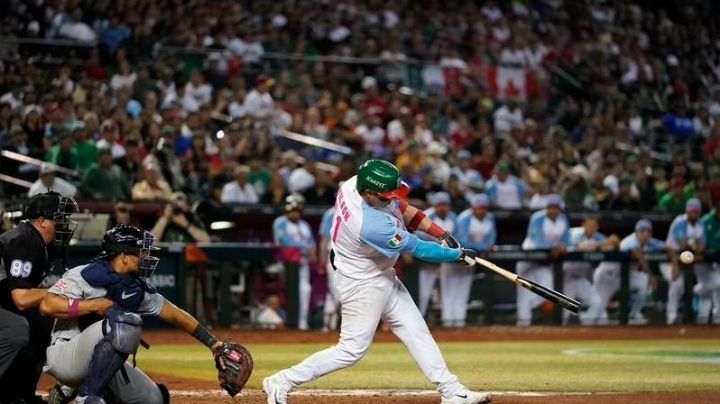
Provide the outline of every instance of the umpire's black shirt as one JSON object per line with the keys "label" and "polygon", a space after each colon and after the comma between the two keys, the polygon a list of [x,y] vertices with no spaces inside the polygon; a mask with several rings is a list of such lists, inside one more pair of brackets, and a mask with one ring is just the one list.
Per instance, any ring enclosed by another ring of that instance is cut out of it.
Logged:
{"label": "umpire's black shirt", "polygon": [[41,235],[30,222],[23,221],[14,228],[0,235],[0,283],[0,306],[10,311],[22,314],[15,305],[10,292],[16,289],[28,289],[37,288],[48,273],[50,261],[48,255],[48,249],[43,240]]}

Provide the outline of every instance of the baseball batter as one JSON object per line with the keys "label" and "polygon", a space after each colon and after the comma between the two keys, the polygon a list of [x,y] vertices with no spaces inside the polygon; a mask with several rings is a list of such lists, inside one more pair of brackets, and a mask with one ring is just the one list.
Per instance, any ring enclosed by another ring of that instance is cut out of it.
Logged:
{"label": "baseball batter", "polygon": [[[165,299],[147,281],[160,259],[151,255],[154,239],[151,233],[131,226],[120,226],[108,231],[104,237],[102,254],[90,263],[70,269],[49,290],[40,307],[43,314],[57,319],[51,337],[51,345],[47,350],[46,371],[63,384],[77,389],[76,403],[96,404],[105,402],[105,395],[110,394],[118,401],[127,404],[141,403],[160,404],[169,403],[169,392],[164,386],[156,384],[140,370],[126,362],[129,356],[135,353],[142,341],[142,315],[153,315],[178,326],[214,350],[224,346],[191,316]],[[56,394],[66,394],[67,390],[61,389]]]}
{"label": "baseball batter", "polygon": [[[408,205],[402,200],[410,190],[401,182],[400,173],[394,165],[382,160],[370,160],[359,167],[358,174],[342,184],[336,199],[336,212],[331,232],[330,262],[336,272],[334,288],[340,300],[342,318],[340,339],[337,345],[316,353],[297,365],[264,379],[263,386],[269,404],[286,403],[288,392],[297,386],[356,363],[367,353],[379,322],[382,318],[406,346],[427,378],[434,384],[442,397],[442,403],[490,403],[491,395],[469,391],[449,370],[439,349],[413,300],[405,287],[396,276],[394,266],[400,254],[409,254],[418,259],[434,262],[455,262],[478,256],[473,250],[461,249],[455,240],[421,211]],[[407,230],[422,230],[444,241],[452,248],[435,243],[421,240]]]}
{"label": "baseball batter", "polygon": [[[630,289],[637,291],[637,296],[633,301],[629,317],[632,324],[643,324],[647,322],[641,311],[647,297],[649,282],[650,269],[644,258],[643,252],[656,252],[665,251],[665,244],[661,241],[652,237],[652,223],[646,219],[640,219],[635,226],[635,232],[622,240],[619,247],[620,251],[630,252],[632,259],[636,262],[631,265],[630,276]],[[606,308],[611,297],[620,288],[620,263],[603,261],[599,264],[593,276],[593,282],[599,297],[602,310],[598,323],[607,325],[608,319]]]}
{"label": "baseball batter", "polygon": [[[684,278],[681,273],[679,262],[676,255],[683,251],[689,250],[693,252],[699,257],[704,253],[706,241],[705,228],[700,218],[702,208],[700,200],[691,197],[686,203],[686,213],[676,217],[671,224],[666,240],[667,248],[674,253],[670,255],[671,263],[661,263],[659,268],[669,285],[668,290],[666,312],[666,324],[674,324],[677,318],[679,303],[684,293]],[[697,263],[701,266],[705,263]]]}
{"label": "baseball batter", "polygon": [[[593,269],[590,262],[578,261],[564,261],[563,266],[564,276],[563,291],[567,296],[581,300],[587,309],[578,316],[582,325],[594,325],[601,316],[604,309],[601,305],[600,299],[594,286],[590,281]],[[593,251],[615,249],[619,243],[619,238],[615,235],[608,237],[598,231],[599,225],[598,220],[593,217],[586,217],[581,228],[570,228],[570,248],[577,251]],[[570,311],[563,310],[563,322],[567,323],[570,316]]]}
{"label": "baseball batter", "polygon": [[[450,264],[445,263],[441,264],[424,261],[421,261],[418,267],[419,284],[418,299],[419,310],[424,318],[426,314],[435,284],[441,271],[445,271]],[[456,214],[450,210],[450,197],[448,193],[444,192],[438,192],[432,195],[431,199],[434,206],[428,209],[424,212],[428,218],[439,225],[449,233],[453,233],[455,225]],[[430,235],[424,232],[418,232],[417,234],[420,239],[428,241],[436,241],[437,239]],[[442,310],[445,314],[447,301],[445,291],[441,291],[441,296],[443,300]],[[462,270],[472,278],[472,272],[463,267]],[[443,326],[452,326],[445,323],[445,316],[443,316]]]}
{"label": "baseball batter", "polygon": [[[526,237],[522,244],[522,248],[526,250],[539,249],[545,249],[550,250],[550,256],[557,256],[564,253],[570,242],[569,229],[569,222],[565,214],[561,212],[563,201],[559,195],[548,195],[546,208],[534,213],[530,218]],[[551,267],[547,262],[519,261],[516,267],[516,273],[549,288],[553,288],[553,272]],[[517,288],[517,326],[527,326],[531,324],[532,318],[532,309],[544,303],[544,299],[524,288]]]}
{"label": "baseball batter", "polygon": [[[460,244],[481,253],[490,251],[494,246],[497,236],[494,216],[488,212],[489,200],[485,194],[475,194],[470,199],[471,208],[464,211],[458,216],[456,223],[455,234]],[[446,266],[442,273],[443,313],[443,322],[446,326],[457,327],[464,327],[466,323],[468,301],[475,273],[466,269],[460,268],[455,264],[442,264]]]}

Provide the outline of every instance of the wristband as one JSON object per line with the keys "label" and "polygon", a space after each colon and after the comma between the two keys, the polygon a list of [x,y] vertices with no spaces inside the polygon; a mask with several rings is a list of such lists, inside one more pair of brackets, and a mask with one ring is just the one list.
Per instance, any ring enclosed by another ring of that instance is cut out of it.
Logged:
{"label": "wristband", "polygon": [[428,230],[428,234],[432,235],[434,237],[438,238],[442,238],[446,233],[446,231],[441,227],[435,223],[433,222],[430,226]]}
{"label": "wristband", "polygon": [[206,346],[211,349],[218,341],[206,328],[199,324],[198,324],[195,330],[192,335]]}
{"label": "wristband", "polygon": [[420,223],[426,218],[426,214],[422,211],[421,210],[417,210],[417,211],[412,218],[407,226],[408,230],[413,231],[417,230]]}
{"label": "wristband", "polygon": [[68,299],[68,319],[73,320],[77,320],[79,317],[79,304],[80,300],[78,299]]}

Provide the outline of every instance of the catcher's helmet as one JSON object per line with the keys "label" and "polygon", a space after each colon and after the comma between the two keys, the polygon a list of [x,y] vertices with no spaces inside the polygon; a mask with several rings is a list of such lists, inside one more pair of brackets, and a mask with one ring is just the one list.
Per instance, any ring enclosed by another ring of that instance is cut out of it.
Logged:
{"label": "catcher's helmet", "polygon": [[289,212],[293,210],[302,210],[305,204],[305,200],[303,196],[299,194],[291,194],[285,198],[285,212]]}
{"label": "catcher's helmet", "polygon": [[158,251],[160,248],[153,246],[156,239],[152,233],[133,226],[125,225],[119,225],[107,231],[103,237],[102,246],[103,250],[99,257],[100,259],[109,260],[121,253],[136,255],[140,257],[139,270],[139,276],[142,278],[150,278],[159,263],[159,258],[151,255],[152,251]]}
{"label": "catcher's helmet", "polygon": [[72,236],[77,226],[75,221],[70,220],[70,216],[79,212],[78,205],[74,198],[68,196],[64,196],[56,192],[50,191],[49,192],[38,194],[31,197],[25,210],[25,217],[31,220],[41,218],[52,219],[55,223],[55,243],[62,245],[68,243]]}

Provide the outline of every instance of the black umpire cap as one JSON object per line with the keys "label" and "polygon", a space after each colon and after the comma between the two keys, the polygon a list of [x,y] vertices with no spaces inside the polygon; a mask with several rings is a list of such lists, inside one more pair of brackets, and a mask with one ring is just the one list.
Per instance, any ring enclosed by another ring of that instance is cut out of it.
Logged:
{"label": "black umpire cap", "polygon": [[69,219],[69,216],[79,212],[77,202],[71,197],[65,196],[53,191],[39,194],[32,196],[25,210],[25,217],[30,220],[37,219],[41,217],[55,221],[56,242],[67,243],[71,238],[77,224]]}

